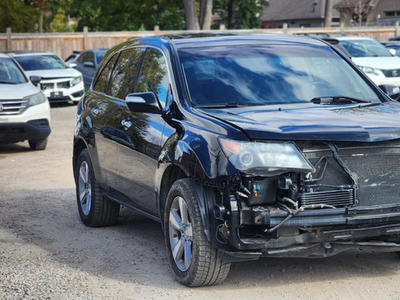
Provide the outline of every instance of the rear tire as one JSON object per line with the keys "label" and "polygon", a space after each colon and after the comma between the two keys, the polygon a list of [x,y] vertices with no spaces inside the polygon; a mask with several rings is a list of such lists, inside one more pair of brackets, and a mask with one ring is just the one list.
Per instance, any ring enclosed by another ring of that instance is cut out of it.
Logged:
{"label": "rear tire", "polygon": [[193,287],[213,285],[221,283],[225,280],[229,272],[230,264],[221,260],[218,255],[217,250],[211,246],[204,233],[204,227],[201,216],[197,195],[191,182],[189,179],[180,179],[173,184],[167,198],[164,228],[168,257],[172,268],[175,274],[177,281],[189,287]]}
{"label": "rear tire", "polygon": [[78,208],[81,220],[86,226],[95,227],[110,226],[116,223],[119,215],[120,205],[107,199],[102,195],[95,176],[92,163],[87,149],[84,149],[80,154],[77,161],[76,175],[76,195]]}
{"label": "rear tire", "polygon": [[29,141],[29,145],[31,150],[45,150],[47,145],[48,139],[47,137],[46,139],[45,139],[38,141]]}

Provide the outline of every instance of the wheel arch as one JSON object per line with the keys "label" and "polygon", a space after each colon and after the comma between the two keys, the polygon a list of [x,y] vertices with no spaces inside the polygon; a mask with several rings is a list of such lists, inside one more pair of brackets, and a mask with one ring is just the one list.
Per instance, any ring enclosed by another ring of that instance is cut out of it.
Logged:
{"label": "wheel arch", "polygon": [[162,226],[164,227],[165,212],[165,208],[168,194],[171,188],[176,181],[180,179],[188,178],[191,182],[197,195],[198,203],[201,212],[201,216],[206,236],[208,241],[212,242],[211,229],[212,220],[211,220],[214,207],[217,202],[218,193],[215,188],[203,186],[196,182],[196,179],[190,176],[186,173],[179,166],[175,165],[171,165],[164,173],[162,178],[159,199],[159,210],[161,221]]}
{"label": "wheel arch", "polygon": [[176,165],[170,165],[165,171],[163,174],[160,186],[159,194],[159,198],[158,202],[159,206],[159,213],[161,221],[162,227],[164,223],[164,221],[165,207],[167,198],[169,191],[174,183],[178,180],[183,178],[187,178],[189,177],[187,173],[180,167]]}
{"label": "wheel arch", "polygon": [[75,140],[73,148],[73,162],[72,160],[73,168],[74,180],[76,181],[77,162],[78,158],[80,154],[83,150],[88,148],[86,144],[83,139],[78,139],[76,140]]}

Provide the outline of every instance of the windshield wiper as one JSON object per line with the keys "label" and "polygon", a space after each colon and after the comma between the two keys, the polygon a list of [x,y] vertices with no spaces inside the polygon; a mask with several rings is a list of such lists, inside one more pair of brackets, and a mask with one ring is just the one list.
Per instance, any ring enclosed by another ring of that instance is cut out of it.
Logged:
{"label": "windshield wiper", "polygon": [[232,108],[240,106],[238,102],[227,102],[229,103],[219,104],[201,105],[197,105],[194,107],[199,108]]}
{"label": "windshield wiper", "polygon": [[369,100],[362,99],[345,96],[326,96],[322,97],[316,97],[310,100],[311,103],[318,104],[344,104],[363,103],[371,103],[371,101]]}

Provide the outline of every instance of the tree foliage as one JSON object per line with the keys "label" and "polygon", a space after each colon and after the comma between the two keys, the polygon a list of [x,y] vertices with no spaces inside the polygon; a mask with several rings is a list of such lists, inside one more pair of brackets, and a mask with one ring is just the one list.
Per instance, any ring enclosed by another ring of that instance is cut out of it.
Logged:
{"label": "tree foliage", "polygon": [[69,13],[72,0],[0,0],[0,7],[0,30],[4,32],[10,26],[13,32],[33,32],[37,31],[41,32],[46,31],[73,31],[73,28],[69,22]]}
{"label": "tree foliage", "polygon": [[212,13],[215,12],[219,14],[221,20],[212,25],[217,28],[220,22],[224,24],[229,28],[255,28],[260,26],[260,16],[262,12],[262,5],[268,5],[268,0],[139,0],[132,1],[120,0],[0,0],[0,30],[5,32],[7,27],[11,27],[13,32],[45,32],[82,31],[84,26],[88,27],[90,31],[122,31],[153,30],[155,25],[159,25],[161,30],[179,30],[188,29],[197,30],[201,29],[206,30],[210,29]]}
{"label": "tree foliage", "polygon": [[355,26],[360,26],[364,23],[366,23],[369,21],[369,17],[373,9],[373,6],[370,0],[344,0],[338,3],[336,8],[339,12],[341,16],[341,19],[345,21],[348,25]]}
{"label": "tree foliage", "polygon": [[0,0],[0,31],[5,32],[7,27],[11,27],[13,32],[35,32],[35,25],[39,17],[39,11],[32,7],[19,0]]}
{"label": "tree foliage", "polygon": [[183,9],[182,4],[173,0],[144,0],[136,1],[114,0],[74,0],[74,5],[71,14],[79,20],[77,29],[81,31],[84,26],[88,26],[89,30],[102,31],[138,30],[142,27],[146,30],[153,30],[155,25],[159,25],[161,29],[174,29],[178,30],[184,28]]}
{"label": "tree foliage", "polygon": [[261,17],[263,6],[268,6],[268,0],[214,0],[214,11],[217,12],[221,19],[220,23],[225,25],[228,29],[246,29],[259,28],[261,24]]}

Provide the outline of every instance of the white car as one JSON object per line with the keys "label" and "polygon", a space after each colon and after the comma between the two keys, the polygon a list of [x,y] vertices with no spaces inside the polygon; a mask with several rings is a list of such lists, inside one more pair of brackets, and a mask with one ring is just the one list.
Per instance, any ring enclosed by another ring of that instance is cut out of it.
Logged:
{"label": "white car", "polygon": [[368,37],[350,36],[338,36],[340,37],[335,37],[340,43],[349,53],[354,63],[358,65],[376,85],[391,85],[399,87],[400,85],[400,58],[393,55],[380,43]]}
{"label": "white car", "polygon": [[84,85],[82,75],[80,72],[68,66],[55,54],[48,52],[17,51],[19,52],[8,52],[7,54],[14,58],[22,67],[28,76],[36,75],[41,77],[40,87],[48,99],[50,103],[61,102],[71,102],[78,103],[84,92]]}
{"label": "white car", "polygon": [[13,59],[4,54],[0,53],[0,144],[23,142],[21,141],[29,140],[29,145],[32,150],[43,150],[46,148],[48,137],[51,131],[50,124],[50,108],[49,103],[44,93],[35,86],[40,82],[40,77],[36,76],[31,76],[29,80],[20,67]]}

